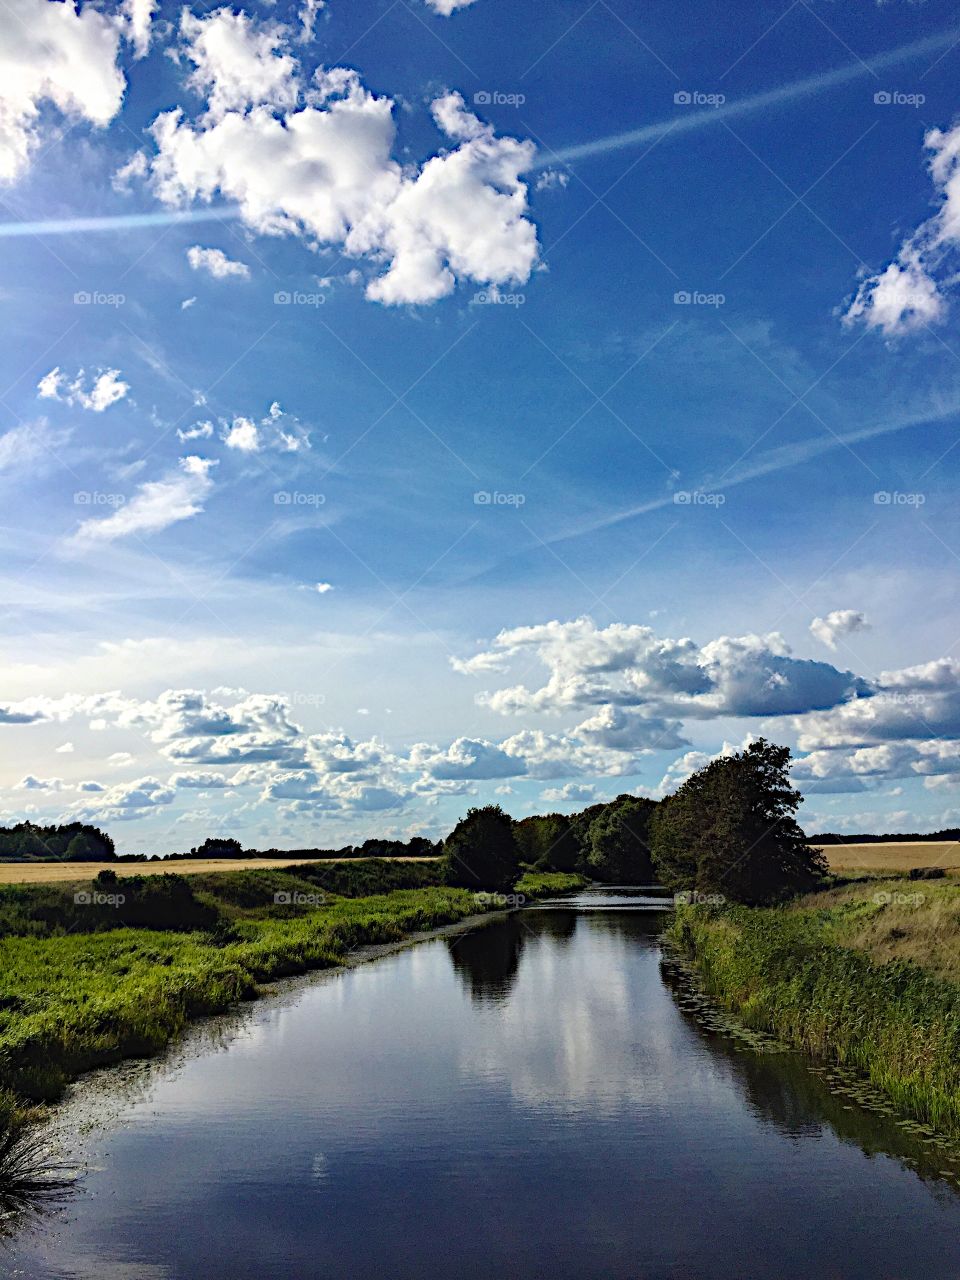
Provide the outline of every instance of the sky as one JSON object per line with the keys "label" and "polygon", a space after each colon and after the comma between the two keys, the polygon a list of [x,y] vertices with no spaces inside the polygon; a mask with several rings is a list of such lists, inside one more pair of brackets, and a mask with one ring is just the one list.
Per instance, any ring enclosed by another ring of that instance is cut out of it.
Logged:
{"label": "sky", "polygon": [[0,540],[0,822],[88,820],[110,831],[122,852],[170,853],[225,834],[251,847],[334,847],[373,836],[444,835],[471,804],[500,803],[515,816],[575,808],[625,792],[661,797],[711,758],[762,736],[791,746],[806,831],[927,831],[960,823],[960,447],[960,116],[960,24],[943,3],[562,0],[535,8],[515,0],[304,0],[232,8],[137,1],[0,0]]}

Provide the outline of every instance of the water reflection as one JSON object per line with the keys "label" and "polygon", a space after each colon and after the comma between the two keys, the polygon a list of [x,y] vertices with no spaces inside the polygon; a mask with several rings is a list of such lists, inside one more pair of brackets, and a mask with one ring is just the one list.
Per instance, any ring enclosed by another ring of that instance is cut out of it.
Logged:
{"label": "water reflection", "polygon": [[263,1280],[418,1279],[435,1274],[562,1280],[695,1280],[747,1276],[754,1280],[807,1280],[812,1275],[853,1280],[955,1280],[960,1273],[960,1201],[903,1168],[909,1136],[833,1094],[794,1057],[742,1052],[696,1023],[660,968],[663,914],[630,906],[605,912],[592,894],[589,909],[557,904],[428,942],[343,973],[303,982],[293,997],[250,1006],[229,1046],[155,1071],[147,1095],[85,1147],[91,1170],[64,1226],[16,1241],[13,1273],[34,1280]]}
{"label": "water reflection", "polygon": [[484,925],[447,937],[446,942],[454,968],[473,999],[479,1003],[504,1000],[512,990],[518,971],[525,940],[526,927],[521,921],[519,913],[514,913],[501,923]]}
{"label": "water reflection", "polygon": [[[687,1025],[710,1046],[713,1053],[727,1060],[731,1079],[751,1109],[788,1138],[797,1140],[822,1134],[828,1126],[841,1142],[853,1145],[869,1157],[884,1155],[894,1157],[924,1180],[939,1183],[948,1196],[955,1194],[951,1185],[943,1181],[945,1172],[952,1176],[960,1171],[960,1159],[923,1137],[901,1127],[902,1121],[894,1114],[887,1115],[854,1103],[849,1093],[831,1088],[824,1077],[828,1072],[793,1051],[758,1053],[738,1047],[736,1041],[707,1027],[683,1001],[689,989],[686,981],[671,963],[661,963],[661,977],[666,987],[678,997],[678,1008]],[[851,1093],[858,1088],[851,1073]]]}

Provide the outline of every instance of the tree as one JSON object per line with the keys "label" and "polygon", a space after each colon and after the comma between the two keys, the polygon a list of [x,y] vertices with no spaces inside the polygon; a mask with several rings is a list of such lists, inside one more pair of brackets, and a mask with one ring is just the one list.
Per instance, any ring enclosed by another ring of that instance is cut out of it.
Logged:
{"label": "tree", "polygon": [[572,820],[559,812],[545,815],[532,816],[515,823],[514,828],[522,861],[539,868],[560,871],[572,871],[576,868],[580,854],[580,844],[575,835]]}
{"label": "tree", "polygon": [[583,867],[586,874],[608,883],[637,884],[651,884],[655,878],[649,843],[649,825],[658,805],[653,800],[624,794],[608,805],[590,824]]}
{"label": "tree", "polygon": [[238,858],[243,856],[244,852],[243,847],[240,842],[232,838],[215,837],[217,838],[207,838],[200,846],[191,849],[191,856],[207,858]]}
{"label": "tree", "polygon": [[445,841],[443,849],[444,879],[447,884],[478,890],[510,891],[519,875],[519,851],[512,820],[498,804],[479,808],[470,808]]}
{"label": "tree", "polygon": [[768,903],[813,888],[828,868],[823,853],[809,845],[794,816],[802,797],[789,783],[790,750],[760,739],[742,751],[713,761],[684,782],[675,794],[662,802],[651,826],[653,860],[660,880],[671,889],[683,888],[751,904]]}

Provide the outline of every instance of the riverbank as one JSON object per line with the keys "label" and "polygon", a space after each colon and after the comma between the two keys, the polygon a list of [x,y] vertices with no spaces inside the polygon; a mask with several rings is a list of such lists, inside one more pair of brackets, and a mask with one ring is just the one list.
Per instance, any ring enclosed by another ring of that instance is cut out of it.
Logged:
{"label": "riverbank", "polygon": [[[338,867],[334,891],[329,871],[313,864],[294,869],[253,871],[191,879],[186,895],[149,893],[141,900],[123,884],[89,886],[90,902],[72,903],[76,911],[64,925],[57,914],[70,906],[49,900],[50,889],[9,891],[0,904],[0,995],[0,1088],[29,1100],[56,1100],[69,1080],[92,1067],[157,1052],[191,1020],[256,996],[259,984],[285,976],[338,965],[357,947],[400,941],[403,937],[504,907],[500,897],[422,883],[425,868],[371,865]],[[578,876],[536,873],[522,878],[515,893],[531,899],[575,888],[585,882]],[[111,927],[111,913],[149,910],[169,927]],[[77,931],[77,918],[89,913],[90,931]],[[423,887],[403,887],[404,878],[416,878]],[[181,888],[172,876],[164,888]],[[96,900],[125,897],[123,904]],[[203,929],[188,927],[199,919]],[[187,928],[177,928],[179,914]],[[368,892],[381,886],[390,892]]]}
{"label": "riverbank", "polygon": [[666,936],[692,958],[708,994],[750,1028],[766,1031],[817,1059],[857,1071],[885,1095],[898,1112],[941,1133],[960,1139],[960,982],[960,889],[951,884],[897,880],[864,882],[805,897],[778,909],[679,907]]}

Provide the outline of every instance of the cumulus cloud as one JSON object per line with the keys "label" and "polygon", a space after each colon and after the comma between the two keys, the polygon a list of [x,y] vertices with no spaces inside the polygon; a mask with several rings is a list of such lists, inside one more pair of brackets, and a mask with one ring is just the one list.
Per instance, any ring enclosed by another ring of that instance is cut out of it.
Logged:
{"label": "cumulus cloud", "polygon": [[74,819],[101,823],[125,821],[148,817],[159,807],[170,805],[177,795],[174,789],[164,784],[154,777],[145,777],[134,781],[100,789],[96,792],[97,800],[79,801],[70,808],[68,816]]}
{"label": "cumulus cloud", "polygon": [[45,399],[53,399],[72,406],[76,405],[94,412],[102,412],[125,397],[130,389],[130,385],[121,379],[119,369],[99,370],[89,387],[86,373],[82,368],[71,382],[59,367],[55,367],[42,377],[37,385],[38,397]]}
{"label": "cumulus cloud", "polygon": [[206,272],[216,279],[225,279],[233,277],[249,280],[250,271],[247,265],[239,261],[231,259],[219,248],[205,248],[195,244],[187,249],[188,262],[193,270]]}
{"label": "cumulus cloud", "polygon": [[238,416],[232,422],[224,431],[222,438],[228,448],[247,453],[257,452],[260,447],[260,441],[258,429],[255,423],[246,417]]}
{"label": "cumulus cloud", "polygon": [[170,472],[163,479],[143,483],[130,501],[116,509],[110,516],[82,521],[72,541],[79,545],[106,542],[132,535],[145,535],[159,532],[202,511],[204,502],[213,488],[210,472],[216,462],[194,456],[180,458],[179,471]]}
{"label": "cumulus cloud", "polygon": [[49,791],[58,791],[62,789],[63,781],[59,778],[40,779],[32,775],[28,774],[15,784],[14,790]]}
{"label": "cumulus cloud", "polygon": [[79,12],[74,0],[52,3],[42,0],[6,0],[4,21],[0,26],[0,182],[13,182],[24,174],[41,139],[41,108],[50,103],[68,120],[81,119],[100,127],[106,126],[120,109],[126,80],[116,65],[121,27],[109,16],[86,4]]}
{"label": "cumulus cloud", "polygon": [[122,14],[126,21],[125,36],[133,44],[135,57],[140,60],[148,53],[153,32],[153,18],[159,6],[159,0],[123,0],[121,7]]}
{"label": "cumulus cloud", "polygon": [[185,15],[181,22],[184,56],[195,64],[188,83],[206,98],[206,110],[189,120],[180,108],[159,114],[151,128],[157,151],[150,165],[153,189],[165,204],[178,205],[219,195],[237,204],[245,224],[264,234],[300,236],[313,246],[336,246],[346,255],[387,266],[367,287],[367,297],[387,304],[430,303],[452,292],[460,279],[493,285],[526,282],[539,257],[536,229],[527,217],[527,188],[520,176],[532,166],[534,144],[496,134],[467,109],[459,93],[443,94],[432,106],[435,121],[453,145],[420,165],[402,164],[391,156],[396,134],[392,100],[365,89],[356,70],[341,67],[316,69],[310,80],[303,76],[286,28],[221,9],[203,18]]}
{"label": "cumulus cloud", "polygon": [[939,209],[904,240],[896,257],[884,270],[863,280],[844,317],[846,323],[862,322],[888,336],[901,335],[942,321],[948,312],[948,292],[957,279],[955,272],[943,273],[944,264],[960,242],[960,123],[947,130],[934,128],[925,135],[924,144],[930,155],[928,167],[940,204]]}
{"label": "cumulus cloud", "polygon": [[[504,714],[559,711],[593,706],[641,709],[648,717],[772,716],[825,708],[871,691],[866,682],[827,663],[793,657],[783,638],[777,634],[719,638],[699,647],[690,638],[672,639],[657,636],[650,627],[617,623],[601,629],[588,617],[569,622],[557,621],[500,632],[488,650],[454,666],[467,675],[507,670],[511,659],[538,660],[550,675],[538,690],[516,685],[478,694],[478,702]],[[637,715],[609,722],[607,733],[648,733],[651,739],[663,733],[662,745],[677,745],[675,727],[666,723],[644,724]],[[605,727],[598,722],[592,729],[598,733]]]}
{"label": "cumulus cloud", "polygon": [[541,802],[550,803],[574,803],[582,805],[593,802],[596,795],[594,786],[589,785],[568,783],[558,788],[545,788],[540,795]]}
{"label": "cumulus cloud", "polygon": [[815,617],[808,628],[813,636],[831,649],[836,649],[838,640],[845,636],[868,629],[869,625],[863,613],[850,609],[832,611],[824,617]]}

